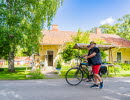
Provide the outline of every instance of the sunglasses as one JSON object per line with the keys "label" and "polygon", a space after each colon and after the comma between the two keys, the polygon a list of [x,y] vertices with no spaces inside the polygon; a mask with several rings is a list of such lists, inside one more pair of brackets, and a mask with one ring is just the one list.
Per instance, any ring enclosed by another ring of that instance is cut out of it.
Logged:
{"label": "sunglasses", "polygon": [[89,48],[91,46],[89,45],[86,47]]}

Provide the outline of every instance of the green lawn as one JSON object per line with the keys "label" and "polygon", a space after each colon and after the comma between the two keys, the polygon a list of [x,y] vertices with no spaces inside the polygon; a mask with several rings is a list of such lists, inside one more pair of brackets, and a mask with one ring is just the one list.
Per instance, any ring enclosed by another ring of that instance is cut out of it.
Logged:
{"label": "green lawn", "polygon": [[[4,68],[3,67],[4,71],[0,71],[0,80],[19,80],[30,79],[32,78],[26,78],[26,75],[30,75],[30,72],[28,71],[26,71],[26,67],[15,67],[16,72],[15,73],[11,73],[7,71],[8,69],[9,68]],[[122,71],[118,72],[116,75],[113,73],[111,73],[107,76],[110,77],[126,77],[130,76],[130,71]],[[61,72],[61,76],[60,74],[61,78],[64,78],[67,71],[67,70],[71,68],[70,66],[63,66]],[[41,79],[41,77],[44,77],[40,75],[40,77],[38,73],[38,76],[36,72],[35,75],[36,73],[35,78],[32,79],[38,79],[36,78]]]}
{"label": "green lawn", "polygon": [[112,77],[126,77],[130,76],[130,71],[122,71],[118,73],[116,73],[116,75],[113,73],[111,73],[107,76]]}
{"label": "green lawn", "polygon": [[[115,76],[114,71],[113,73],[109,73],[108,77],[129,77],[130,75],[130,71],[126,71],[122,70],[118,72],[118,69]],[[71,66],[62,66],[61,75],[62,78],[64,78],[66,73],[68,70],[69,68],[70,70]],[[114,70],[114,69],[113,68],[113,70]]]}
{"label": "green lawn", "polygon": [[16,72],[15,73],[11,73],[7,71],[8,69],[7,68],[3,68],[4,70],[5,71],[1,71],[0,74],[0,80],[21,80],[26,79],[26,75],[29,74],[29,70],[28,72],[24,70],[27,68],[26,67],[17,67],[15,68]]}

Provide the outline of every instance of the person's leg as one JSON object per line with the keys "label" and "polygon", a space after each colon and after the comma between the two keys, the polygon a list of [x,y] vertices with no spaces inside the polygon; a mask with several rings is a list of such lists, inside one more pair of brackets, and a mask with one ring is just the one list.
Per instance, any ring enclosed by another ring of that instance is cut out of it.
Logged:
{"label": "person's leg", "polygon": [[102,79],[99,74],[98,74],[100,69],[100,65],[95,65],[95,75],[98,80],[99,80],[100,84],[99,88],[103,88],[103,83]]}
{"label": "person's leg", "polygon": [[93,74],[92,73],[92,67],[90,66],[88,66],[89,76],[88,81],[92,81]]}
{"label": "person's leg", "polygon": [[94,75],[94,80],[95,84],[99,85],[98,84],[98,80],[95,74]]}
{"label": "person's leg", "polygon": [[92,86],[90,87],[98,87],[97,82],[98,84],[98,79],[100,83],[100,88],[104,87],[103,86],[103,82],[101,78],[98,73],[99,73],[100,65],[93,65],[92,68],[92,70],[94,74],[95,84]]}
{"label": "person's leg", "polygon": [[100,76],[98,75],[100,74],[94,74],[95,78],[96,76],[97,81],[102,82],[102,80]]}
{"label": "person's leg", "polygon": [[95,84],[89,87],[92,87],[90,88],[94,87],[98,87],[98,83],[97,85],[98,80],[94,73],[95,73],[95,66],[92,66],[92,69],[94,81]]}
{"label": "person's leg", "polygon": [[95,77],[99,80],[100,83],[102,81],[101,77],[99,75],[100,65],[94,65],[94,73]]}

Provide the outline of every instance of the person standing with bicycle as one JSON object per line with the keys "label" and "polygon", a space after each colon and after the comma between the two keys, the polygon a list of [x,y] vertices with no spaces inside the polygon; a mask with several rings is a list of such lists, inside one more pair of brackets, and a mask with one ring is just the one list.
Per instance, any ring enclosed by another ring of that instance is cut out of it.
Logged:
{"label": "person standing with bicycle", "polygon": [[91,88],[96,87],[98,87],[98,80],[100,83],[99,88],[103,88],[103,82],[99,74],[98,74],[100,69],[101,63],[102,63],[101,58],[100,50],[96,47],[96,43],[92,41],[91,43],[90,41],[90,49],[87,57],[84,58],[86,59],[90,62],[88,62],[91,66],[92,64],[92,71],[94,75],[95,84],[91,86]]}

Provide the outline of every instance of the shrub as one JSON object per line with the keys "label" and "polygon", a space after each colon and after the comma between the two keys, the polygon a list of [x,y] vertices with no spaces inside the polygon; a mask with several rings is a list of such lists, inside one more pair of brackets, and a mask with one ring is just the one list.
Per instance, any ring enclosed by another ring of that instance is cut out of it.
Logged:
{"label": "shrub", "polygon": [[31,79],[44,79],[45,77],[46,76],[42,73],[41,72],[41,71],[37,69],[37,70],[30,72],[30,74],[28,74],[33,76],[31,77],[29,78]]}
{"label": "shrub", "polygon": [[4,70],[4,68],[0,68],[0,72],[3,72]]}
{"label": "shrub", "polygon": [[62,66],[60,61],[58,61],[57,64],[56,69],[61,69]]}
{"label": "shrub", "polygon": [[118,73],[122,71],[122,68],[120,67],[114,67],[116,68],[112,67],[109,67],[109,71],[110,73],[114,73],[114,72]]}
{"label": "shrub", "polygon": [[130,64],[118,63],[114,64],[116,65],[120,65],[122,69],[126,71],[130,71]]}

